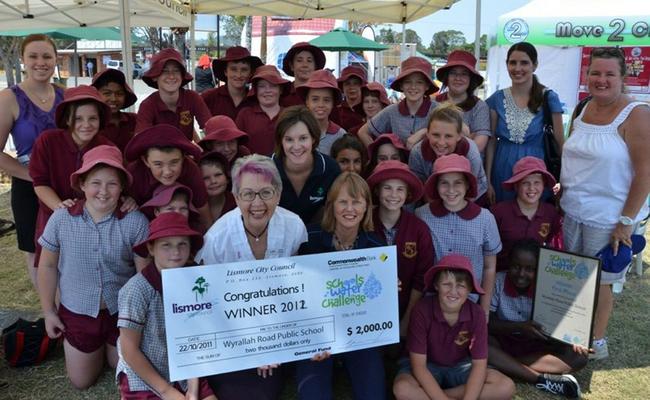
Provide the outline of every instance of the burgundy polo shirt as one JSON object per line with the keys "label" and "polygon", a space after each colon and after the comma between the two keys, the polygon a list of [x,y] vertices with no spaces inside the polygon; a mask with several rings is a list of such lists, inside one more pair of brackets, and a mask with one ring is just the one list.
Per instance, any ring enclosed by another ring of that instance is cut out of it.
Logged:
{"label": "burgundy polo shirt", "polygon": [[181,130],[189,140],[193,140],[194,124],[194,118],[198,121],[200,127],[202,128],[211,116],[210,112],[199,94],[191,90],[179,88],[179,96],[175,111],[170,110],[161,98],[158,91],[154,92],[143,101],[140,106],[137,115],[137,121],[135,131],[137,133],[145,129],[158,124],[169,124],[175,126]]}
{"label": "burgundy polo shirt", "polygon": [[235,122],[238,128],[249,135],[247,146],[251,152],[267,156],[270,156],[274,151],[275,142],[274,138],[276,125],[279,113],[272,119],[262,109],[258,104],[243,108],[238,114]]}
{"label": "burgundy polo shirt", "polygon": [[254,98],[246,95],[239,105],[235,106],[234,102],[228,91],[227,84],[219,87],[202,92],[201,96],[212,116],[223,115],[230,117],[234,121],[237,117],[238,113],[245,107],[249,106],[255,103]]}
{"label": "burgundy polo shirt", "polygon": [[[70,132],[62,129],[45,130],[35,141],[32,151],[29,166],[29,173],[34,186],[47,186],[53,189],[61,200],[79,198],[84,198],[81,194],[74,191],[70,185],[70,175],[82,166],[82,157],[89,150],[100,145],[114,145],[109,140],[98,134],[84,148],[80,149],[73,140]],[[46,224],[53,211],[49,207],[39,200],[39,209],[36,222],[35,238],[36,242],[42,234]]]}
{"label": "burgundy polo shirt", "polygon": [[283,108],[286,107],[298,105],[305,105],[305,100],[297,93],[293,82],[291,82],[290,87],[288,94],[282,96],[280,100],[280,104]]}
{"label": "burgundy polo shirt", "polygon": [[553,205],[545,202],[541,202],[533,218],[529,220],[527,216],[522,213],[516,200],[509,200],[500,202],[492,206],[491,211],[495,218],[499,231],[503,247],[502,251],[497,255],[497,271],[508,270],[508,257],[513,244],[518,240],[525,239],[532,239],[536,241],[541,245],[550,243],[552,238],[559,233],[561,226],[560,215]]}
{"label": "burgundy polo shirt", "polygon": [[[397,255],[398,277],[402,284],[402,289],[398,294],[400,319],[402,318],[408,306],[412,289],[423,292],[424,288],[424,275],[434,262],[434,250],[430,233],[426,224],[408,211],[402,210],[399,219],[393,228],[396,232],[394,243],[397,248]],[[373,211],[373,217],[375,233],[386,241],[386,233],[383,225],[379,217],[379,210],[377,206]]]}
{"label": "burgundy polo shirt", "polygon": [[364,123],[365,115],[362,108],[359,103],[359,105],[352,107],[351,108],[345,100],[338,105],[332,113],[333,115],[329,118],[337,123],[347,131],[359,125]]}
{"label": "burgundy polo shirt", "polygon": [[427,355],[427,361],[440,366],[451,367],[470,357],[473,361],[487,359],[488,354],[487,347],[487,325],[484,311],[480,306],[468,300],[463,304],[459,312],[458,321],[451,327],[445,319],[436,294],[423,297],[414,307],[411,314],[408,332],[407,347],[410,352]]}
{"label": "burgundy polo shirt", "polygon": [[[127,167],[128,171],[133,175],[133,183],[130,193],[138,205],[142,205],[153,197],[153,192],[160,182],[154,178],[149,169],[141,159],[130,163]],[[184,159],[181,174],[176,181],[190,188],[192,192],[193,204],[197,209],[206,205],[208,196],[202,176],[201,170],[193,160],[186,156]]]}
{"label": "burgundy polo shirt", "polygon": [[113,143],[124,153],[127,144],[134,135],[136,124],[136,113],[119,112],[119,121],[117,125],[110,121],[105,128],[100,131],[99,133]]}

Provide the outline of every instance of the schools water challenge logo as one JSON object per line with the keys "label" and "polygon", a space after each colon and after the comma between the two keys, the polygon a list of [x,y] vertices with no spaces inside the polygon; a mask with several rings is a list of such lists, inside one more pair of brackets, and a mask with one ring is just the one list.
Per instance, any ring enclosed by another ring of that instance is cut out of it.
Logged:
{"label": "schools water challenge logo", "polygon": [[322,308],[332,308],[353,305],[359,306],[370,300],[377,298],[382,292],[383,288],[381,282],[375,276],[373,272],[367,278],[358,274],[348,279],[342,279],[338,278],[326,281],[324,298],[321,304]]}
{"label": "schools water challenge logo", "polygon": [[576,259],[569,257],[563,257],[555,255],[551,255],[545,269],[545,271],[554,275],[562,277],[569,281],[576,279],[581,280],[585,280],[589,278],[589,269],[583,262],[577,263]]}

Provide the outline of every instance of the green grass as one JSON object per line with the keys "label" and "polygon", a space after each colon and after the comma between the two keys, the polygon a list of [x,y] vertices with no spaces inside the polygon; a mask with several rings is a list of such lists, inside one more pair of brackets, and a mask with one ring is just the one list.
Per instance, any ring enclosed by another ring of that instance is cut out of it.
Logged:
{"label": "green grass", "polygon": [[[650,379],[650,319],[646,311],[650,308],[650,270],[641,278],[631,275],[623,293],[617,297],[609,329],[610,359],[591,363],[576,375],[582,387],[585,400],[631,399],[645,399],[649,397]],[[106,369],[95,386],[88,390],[81,392],[74,389],[67,380],[63,360],[63,353],[60,349],[50,360],[36,367],[16,369],[8,367],[3,357],[0,361],[0,381],[6,381],[10,385],[0,389],[0,399],[10,400],[19,399],[57,400],[94,399],[115,399],[119,397],[114,381],[114,372]],[[23,255],[17,250],[15,233],[0,238],[0,324],[7,323],[8,315],[36,316],[40,312],[37,294],[32,289],[25,269]],[[558,399],[556,396],[547,395],[528,385],[518,384],[515,398],[528,400],[547,399]],[[351,399],[349,388],[343,373],[335,376],[335,399],[340,400]],[[1,193],[0,198],[0,218],[11,218],[8,193]],[[290,381],[284,391],[281,400],[292,400],[296,398],[294,384]]]}

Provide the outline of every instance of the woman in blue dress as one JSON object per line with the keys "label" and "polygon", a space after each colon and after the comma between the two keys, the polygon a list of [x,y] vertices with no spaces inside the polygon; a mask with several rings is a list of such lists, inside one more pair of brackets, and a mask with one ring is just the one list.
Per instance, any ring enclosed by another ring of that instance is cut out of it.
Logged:
{"label": "woman in blue dress", "polygon": [[[514,164],[520,159],[526,156],[533,156],[544,160],[543,123],[543,100],[546,87],[540,83],[534,73],[538,65],[537,51],[534,46],[526,42],[520,42],[510,47],[507,54],[507,69],[512,82],[511,87],[497,91],[487,99],[491,117],[491,129],[494,134],[488,145],[486,156],[486,173],[489,182],[488,197],[491,203],[514,199],[515,193],[502,190],[501,183],[511,177]],[[558,95],[549,89],[548,102],[552,117],[555,139],[561,145],[563,141],[562,107]]]}

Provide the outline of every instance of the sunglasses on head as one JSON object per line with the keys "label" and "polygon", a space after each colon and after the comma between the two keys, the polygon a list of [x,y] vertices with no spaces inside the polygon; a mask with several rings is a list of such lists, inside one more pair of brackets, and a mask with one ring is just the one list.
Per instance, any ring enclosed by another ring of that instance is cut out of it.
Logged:
{"label": "sunglasses on head", "polygon": [[618,47],[598,47],[591,50],[591,57],[613,57],[625,59],[625,54],[622,48]]}

